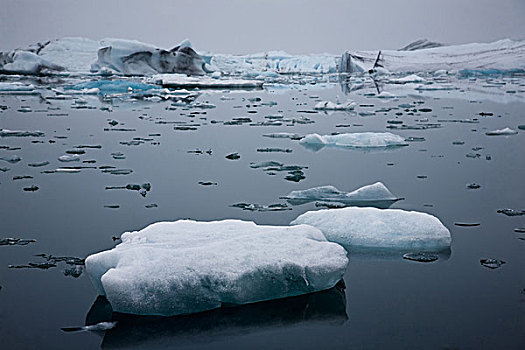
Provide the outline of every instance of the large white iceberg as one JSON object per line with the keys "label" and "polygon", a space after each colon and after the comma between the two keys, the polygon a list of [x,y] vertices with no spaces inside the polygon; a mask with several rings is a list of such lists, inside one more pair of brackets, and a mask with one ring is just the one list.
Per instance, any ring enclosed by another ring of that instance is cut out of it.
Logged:
{"label": "large white iceberg", "polygon": [[304,224],[313,226],[321,230],[329,241],[335,242],[343,245],[350,250],[386,250],[393,249],[409,251],[427,251],[438,252],[450,248],[451,238],[449,230],[442,224],[438,218],[426,213],[396,209],[384,209],[350,207],[341,209],[331,209],[306,212],[290,223],[296,225]]}
{"label": "large white iceberg", "polygon": [[432,72],[440,70],[473,72],[504,73],[508,71],[525,71],[525,40],[519,41],[505,39],[490,43],[475,43],[418,49],[414,51],[381,50],[378,61],[378,51],[357,51],[345,52],[341,58],[340,62],[345,62],[345,64],[340,63],[339,72],[346,73],[356,73],[356,67],[366,71],[374,67],[377,60],[383,68],[391,72]]}
{"label": "large white iceberg", "polygon": [[348,263],[346,252],[341,246],[327,241],[321,231],[310,226],[259,226],[252,222],[233,220],[210,222],[199,222],[187,220],[181,220],[174,222],[161,222],[153,224],[139,231],[125,233],[121,236],[122,242],[113,249],[89,256],[86,260],[86,269],[98,293],[106,296],[114,311],[126,313],[149,315],[173,315],[193,313],[218,308],[225,304],[243,304],[298,295],[332,288],[341,279]]}
{"label": "large white iceberg", "polygon": [[63,38],[0,54],[0,72],[9,73],[37,74],[61,71],[72,73],[87,73],[91,71],[101,74],[115,73],[137,75],[164,73],[204,74],[213,70],[220,71],[231,77],[254,78],[278,82],[286,79],[285,75],[296,74],[320,76],[339,72],[361,74],[372,69],[401,73],[428,72],[442,70],[455,72],[462,71],[467,74],[486,74],[525,71],[525,41],[514,41],[507,39],[485,44],[470,44],[435,47],[424,42],[411,47],[418,50],[411,51],[382,50],[378,60],[379,66],[375,64],[378,57],[378,50],[370,51],[347,51],[342,56],[333,54],[293,55],[278,51],[244,55],[201,53],[194,52],[187,40],[171,50],[164,50],[151,45],[132,40],[112,39],[93,40],[84,38]]}
{"label": "large white iceberg", "polygon": [[326,146],[330,146],[346,148],[382,148],[404,146],[408,145],[404,138],[395,134],[387,132],[382,133],[370,132],[366,132],[362,133],[346,133],[334,135],[329,135],[309,134],[299,141],[299,143],[307,147],[312,146],[316,148],[320,148]]}
{"label": "large white iceberg", "polygon": [[292,191],[282,198],[287,200],[291,205],[299,205],[315,201],[326,202],[335,202],[347,206],[362,206],[383,208],[387,208],[397,201],[401,199],[393,195],[384,184],[380,182],[364,186],[349,193],[339,190],[333,186],[321,186],[312,188],[305,190],[298,190]]}

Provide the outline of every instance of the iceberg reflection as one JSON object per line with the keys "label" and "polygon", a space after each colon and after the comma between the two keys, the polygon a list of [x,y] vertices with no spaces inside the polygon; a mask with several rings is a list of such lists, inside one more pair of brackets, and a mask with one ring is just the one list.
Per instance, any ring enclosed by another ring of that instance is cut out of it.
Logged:
{"label": "iceberg reflection", "polygon": [[340,281],[334,288],[324,291],[293,297],[269,301],[230,307],[226,306],[215,310],[196,314],[172,317],[150,316],[139,316],[112,312],[111,305],[102,295],[98,297],[86,316],[86,325],[96,324],[105,321],[117,321],[116,327],[105,332],[102,347],[109,348],[132,347],[139,346],[151,348],[173,346],[178,343],[195,342],[211,343],[225,337],[245,336],[247,334],[290,326],[306,326],[324,323],[340,325],[349,319],[346,313],[346,299],[344,282]]}

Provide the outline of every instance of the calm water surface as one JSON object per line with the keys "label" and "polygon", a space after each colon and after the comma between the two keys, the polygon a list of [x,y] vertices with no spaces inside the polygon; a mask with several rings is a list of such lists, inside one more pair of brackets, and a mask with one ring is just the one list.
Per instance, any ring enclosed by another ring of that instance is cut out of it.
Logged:
{"label": "calm water surface", "polygon": [[[84,97],[93,109],[72,109],[73,100],[47,102],[37,96],[0,96],[0,105],[8,107],[0,113],[0,128],[44,131],[45,137],[0,137],[0,145],[19,149],[0,149],[0,157],[18,155],[23,159],[17,163],[0,162],[9,171],[0,171],[0,236],[37,239],[29,246],[0,246],[0,335],[3,349],[128,348],[244,348],[315,349],[322,348],[481,349],[525,349],[525,239],[525,234],[515,233],[514,228],[525,227],[525,216],[505,216],[496,212],[502,208],[525,209],[524,170],[525,130],[514,136],[485,136],[487,131],[525,124],[523,100],[465,95],[461,98],[424,96],[414,92],[390,100],[365,95],[366,90],[349,94],[359,104],[355,112],[305,113],[299,111],[312,109],[318,100],[346,99],[338,85],[332,87],[271,91],[204,92],[196,101],[214,103],[215,109],[167,110],[171,102],[114,101],[112,113],[100,109],[104,104],[95,97]],[[64,333],[59,328],[103,320],[108,317],[107,305],[98,301],[86,273],[77,278],[64,275],[65,263],[49,270],[8,268],[8,264],[17,265],[43,261],[36,253],[81,257],[115,246],[112,237],[157,221],[187,218],[206,221],[230,218],[252,220],[259,224],[285,225],[305,211],[318,209],[312,204],[294,206],[292,210],[273,212],[252,212],[230,207],[239,202],[263,204],[286,203],[278,198],[291,191],[329,184],[347,192],[379,180],[397,196],[406,198],[392,207],[427,212],[439,217],[451,232],[453,241],[450,255],[428,264],[410,262],[398,256],[352,256],[344,280],[346,288],[308,296],[178,318],[120,317],[116,329],[104,332]],[[390,131],[405,137],[422,137],[426,139],[395,150],[366,152],[358,150],[327,148],[314,152],[291,140],[267,138],[261,135],[276,132],[310,133],[359,132]],[[297,183],[284,180],[286,173],[269,175],[249,163],[268,160],[306,166],[305,179]],[[308,117],[315,123],[275,126],[225,125],[213,122],[248,116],[256,123],[275,113],[287,118]],[[442,122],[442,128],[419,130],[389,130],[387,121],[397,118],[410,125],[456,119],[478,118],[479,123]],[[40,173],[60,166],[95,166],[110,165],[134,171],[128,175],[112,175],[97,169],[83,169],[78,173]],[[97,163],[60,163],[57,158],[78,145],[101,145],[101,149],[86,149],[80,160],[93,160]],[[105,186],[151,183],[151,189],[144,198],[135,190],[105,190]],[[156,118],[200,124],[196,130],[176,131],[173,124],[155,124]],[[480,265],[482,257],[505,260],[503,267],[492,270]],[[136,131],[104,131],[111,119],[119,122],[118,128],[132,128]],[[119,144],[136,137],[153,138],[135,147]],[[292,153],[261,153],[257,148],[290,148]],[[407,113],[399,104],[409,104],[432,111]],[[225,159],[226,155],[237,151],[242,158],[235,161]],[[50,161],[46,167],[28,167],[28,163]],[[455,222],[481,223],[474,227],[458,227]],[[39,191],[25,192],[23,187],[38,185]],[[126,159],[113,159],[113,152],[123,152]],[[21,106],[30,106],[33,112],[17,112]],[[32,179],[12,180],[18,175],[31,175]],[[466,189],[471,182],[482,186],[478,189]],[[198,185],[199,181],[217,182],[211,186]],[[46,114],[67,112],[67,116],[50,116]],[[365,117],[358,113],[382,110]],[[480,116],[479,112],[491,112],[493,116]],[[196,149],[212,153],[187,153]],[[189,117],[191,111],[207,112]],[[470,153],[479,154],[475,159],[465,156]],[[119,204],[118,210],[104,207]],[[270,101],[278,102],[272,106],[263,104]],[[260,96],[261,102],[248,101]]]}

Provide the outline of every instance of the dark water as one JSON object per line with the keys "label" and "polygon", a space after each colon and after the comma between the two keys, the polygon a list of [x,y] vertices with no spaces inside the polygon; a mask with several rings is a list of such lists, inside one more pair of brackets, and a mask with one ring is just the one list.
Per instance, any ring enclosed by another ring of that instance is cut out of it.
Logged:
{"label": "dark water", "polygon": [[[217,105],[190,119],[188,113],[196,110],[166,110],[169,102],[114,102],[113,112],[100,111],[101,102],[92,96],[85,99],[97,109],[71,110],[72,101],[52,101],[50,105],[36,96],[2,96],[0,104],[8,107],[0,113],[0,128],[44,131],[46,137],[0,137],[0,145],[22,148],[18,150],[0,149],[0,158],[17,154],[23,159],[14,165],[0,160],[0,166],[11,170],[0,173],[0,237],[18,237],[38,240],[26,246],[0,246],[0,338],[4,349],[168,347],[206,348],[320,348],[521,349],[525,347],[525,239],[525,235],[512,231],[525,225],[525,216],[506,216],[496,211],[503,208],[525,209],[524,170],[524,130],[513,136],[485,136],[486,131],[525,124],[523,100],[485,100],[475,96],[457,99],[409,96],[393,99],[380,99],[355,93],[350,97],[360,104],[373,104],[373,107],[357,107],[356,112],[375,111],[417,101],[415,108],[428,108],[432,110],[409,115],[401,108],[366,116],[347,112],[305,114],[297,111],[313,108],[316,98],[334,100],[342,91],[336,86],[326,89],[205,93],[197,99]],[[230,207],[239,202],[263,204],[286,203],[278,198],[293,190],[331,184],[346,192],[377,181],[383,182],[395,195],[406,199],[393,204],[393,208],[423,211],[438,216],[451,232],[453,241],[450,256],[428,264],[406,261],[400,257],[352,256],[344,280],[347,288],[297,298],[170,319],[116,315],[117,328],[105,332],[63,333],[60,327],[81,325],[110,317],[83,273],[78,279],[62,274],[67,265],[62,262],[50,270],[6,268],[10,266],[44,261],[34,254],[83,257],[115,246],[112,237],[157,221],[190,218],[200,220],[239,218],[263,224],[286,225],[303,212],[317,209],[312,203],[277,212],[252,212]],[[367,152],[356,150],[325,148],[313,153],[293,140],[268,138],[261,135],[276,132],[310,133],[359,132],[390,131],[405,137],[422,137],[426,139],[396,150]],[[271,114],[283,114],[285,118],[308,117],[316,123],[303,125],[260,127],[210,122],[247,116],[256,122]],[[251,169],[249,163],[269,160],[305,166],[305,179],[297,183],[284,180],[286,172],[270,176],[260,169]],[[387,121],[397,117],[409,125],[447,119],[479,118],[479,124],[441,122],[442,128],[422,130],[387,130]],[[131,175],[110,175],[98,169],[83,169],[78,173],[41,174],[45,170],[78,165],[95,166],[108,165],[134,170]],[[97,160],[94,164],[78,162],[61,163],[56,159],[79,144],[101,145],[102,149],[87,149],[81,160]],[[106,186],[147,183],[153,186],[145,197],[132,190],[105,190]],[[172,124],[156,124],[152,118],[203,124],[194,131],[175,131]],[[135,147],[118,143],[158,133],[162,135]],[[490,270],[479,263],[484,257],[505,260],[499,269]],[[104,131],[110,119],[122,123],[115,127],[137,129],[130,132]],[[269,147],[290,148],[292,153],[260,153],[256,149]],[[253,97],[278,104],[245,107]],[[48,166],[33,168],[26,164],[48,160]],[[187,153],[195,149],[212,150],[211,155]],[[225,155],[238,151],[240,160],[227,160]],[[112,152],[123,152],[127,159],[112,159]],[[474,227],[459,227],[456,222],[481,223]],[[23,105],[31,106],[33,113],[16,112]],[[34,184],[40,189],[29,193],[22,189]],[[12,180],[17,175],[31,175],[33,179]],[[466,189],[471,182],[482,186],[478,189]],[[198,185],[199,181],[218,183],[210,186]],[[50,116],[46,113],[69,113],[65,116]],[[493,116],[480,116],[479,112],[491,112]],[[470,153],[481,155],[473,159],[465,156]],[[59,106],[61,110],[37,111]],[[118,210],[103,206],[119,204]],[[144,207],[155,202],[156,208]]]}

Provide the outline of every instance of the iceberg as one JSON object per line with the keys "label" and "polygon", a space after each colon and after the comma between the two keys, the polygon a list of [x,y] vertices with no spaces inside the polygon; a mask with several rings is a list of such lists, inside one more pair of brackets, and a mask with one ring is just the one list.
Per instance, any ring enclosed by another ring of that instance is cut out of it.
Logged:
{"label": "iceberg", "polygon": [[291,205],[300,205],[316,201],[340,203],[345,206],[373,207],[386,209],[396,202],[403,199],[394,196],[382,182],[376,182],[376,183],[364,186],[349,193],[338,190],[335,186],[324,186],[316,187],[305,190],[300,190],[292,191],[280,199],[286,199]]}
{"label": "iceberg", "polygon": [[392,72],[402,73],[423,72],[433,72],[441,70],[473,72],[480,71],[490,73],[492,69],[497,75],[508,71],[518,73],[525,71],[525,62],[523,58],[525,54],[525,40],[519,41],[505,39],[490,43],[475,43],[427,48],[424,43],[406,47],[404,51],[390,50],[381,50],[379,56],[377,51],[359,51],[345,52],[341,57],[339,68],[340,73],[358,73],[375,68],[376,62],[380,61],[380,67]]}
{"label": "iceberg", "polygon": [[346,252],[341,246],[327,241],[321,231],[311,226],[261,226],[251,222],[232,220],[209,222],[200,222],[188,220],[180,220],[173,222],[157,222],[139,231],[125,233],[121,236],[122,242],[113,249],[89,256],[85,261],[86,269],[98,294],[106,297],[115,312],[145,315],[161,315],[168,316],[193,313],[219,308],[225,304],[244,304],[305,294],[334,287],[342,277],[348,262]]}
{"label": "iceberg", "polygon": [[150,45],[144,44],[137,41],[119,40],[114,40],[108,45],[99,49],[97,55],[97,60],[91,67],[91,72],[104,73],[119,73],[127,75],[146,75],[162,73],[182,73],[192,75],[203,75],[211,71],[201,56],[196,53],[187,40],[170,50],[163,50]]}
{"label": "iceberg", "polygon": [[309,134],[299,141],[299,143],[308,148],[319,149],[325,146],[329,146],[345,148],[360,148],[364,149],[377,148],[383,148],[405,146],[409,145],[404,138],[398,135],[387,132],[385,133],[366,132],[362,133],[346,133],[335,135],[329,135]]}
{"label": "iceberg", "polygon": [[340,209],[330,209],[306,212],[291,222],[291,226],[304,224],[313,226],[321,230],[329,241],[338,243],[353,251],[380,250],[403,250],[427,252],[439,252],[450,248],[451,238],[449,230],[442,224],[438,218],[426,213],[396,209],[382,209],[349,207]]}
{"label": "iceberg", "polygon": [[56,64],[45,59],[32,52],[21,50],[15,50],[8,52],[0,52],[0,74],[16,74],[37,75],[63,71],[66,69],[60,65]]}

